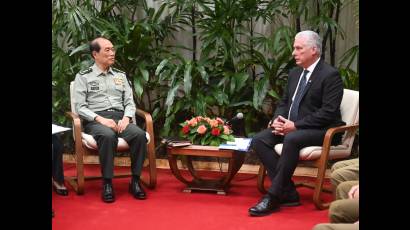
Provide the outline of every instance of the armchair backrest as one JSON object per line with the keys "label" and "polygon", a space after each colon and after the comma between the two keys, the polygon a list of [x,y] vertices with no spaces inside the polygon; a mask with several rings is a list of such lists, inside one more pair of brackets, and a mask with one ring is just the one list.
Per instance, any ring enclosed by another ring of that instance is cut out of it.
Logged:
{"label": "armchair backrest", "polygon": [[77,113],[75,106],[74,94],[73,89],[74,91],[74,81],[71,81],[70,84],[70,98],[71,112],[76,113]]}
{"label": "armchair backrest", "polygon": [[[71,112],[78,114],[76,110],[74,96],[73,97],[74,93],[74,81],[71,81],[70,84],[70,100]],[[75,132],[73,132],[73,138],[75,141]],[[73,130],[75,130],[74,127],[74,122],[72,125]]]}
{"label": "armchair backrest", "polygon": [[[359,122],[359,92],[354,90],[344,89],[343,99],[342,100],[340,108],[341,112],[342,120],[347,123],[345,124],[347,125],[358,124]],[[351,148],[353,144],[355,133],[356,132],[346,132],[343,137],[342,141],[342,145],[349,146],[349,148]]]}

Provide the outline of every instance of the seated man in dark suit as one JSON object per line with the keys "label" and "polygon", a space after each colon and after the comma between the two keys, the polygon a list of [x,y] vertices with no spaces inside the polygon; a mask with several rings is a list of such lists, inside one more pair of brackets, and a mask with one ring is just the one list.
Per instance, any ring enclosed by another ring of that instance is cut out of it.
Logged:
{"label": "seated man in dark suit", "polygon": [[[268,128],[255,135],[251,146],[267,170],[268,175],[272,183],[266,195],[254,206],[249,209],[249,215],[254,216],[260,216],[267,215],[279,209],[281,205],[285,206],[299,205],[299,196],[291,179],[299,159],[299,152],[302,148],[313,145],[321,146],[327,129],[344,124],[341,119],[340,106],[343,95],[343,83],[338,70],[324,62],[321,58],[321,39],[318,34],[312,31],[301,31],[295,37],[293,55],[298,66],[289,72],[288,83],[283,96],[278,104],[273,118]],[[279,143],[283,143],[282,155],[278,155],[274,150],[274,146]],[[341,135],[336,135],[332,143],[337,143],[341,141]]]}

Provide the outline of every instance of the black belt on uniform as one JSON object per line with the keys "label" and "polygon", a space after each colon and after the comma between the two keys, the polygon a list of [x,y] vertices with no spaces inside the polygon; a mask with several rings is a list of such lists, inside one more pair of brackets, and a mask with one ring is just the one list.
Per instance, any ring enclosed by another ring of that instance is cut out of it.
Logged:
{"label": "black belt on uniform", "polygon": [[109,109],[101,111],[102,112],[106,111],[111,112],[123,112],[123,110],[121,110],[110,108],[112,109]]}

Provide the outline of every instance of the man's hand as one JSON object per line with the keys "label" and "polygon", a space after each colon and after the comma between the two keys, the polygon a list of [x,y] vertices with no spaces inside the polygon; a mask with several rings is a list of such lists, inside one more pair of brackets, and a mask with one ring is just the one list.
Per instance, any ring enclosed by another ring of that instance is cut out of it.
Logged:
{"label": "man's hand", "polygon": [[359,185],[356,185],[352,187],[348,193],[349,198],[352,199],[358,199],[359,197]]}
{"label": "man's hand", "polygon": [[95,119],[95,121],[96,121],[103,125],[112,129],[116,132],[117,132],[118,128],[118,127],[116,123],[113,119],[109,119],[99,116],[98,115]]}
{"label": "man's hand", "polygon": [[122,133],[125,130],[129,123],[129,117],[124,116],[123,119],[118,121],[118,133]]}
{"label": "man's hand", "polygon": [[284,123],[279,120],[279,117],[277,117],[277,118],[273,120],[273,123],[272,120],[269,124],[269,128],[270,127],[274,129],[272,132],[273,133],[276,135],[282,135],[280,134],[283,129],[283,127]]}
{"label": "man's hand", "polygon": [[[278,116],[273,123],[272,126],[275,130],[273,132],[274,134],[279,135],[285,135],[292,131],[296,130],[296,127],[294,126],[294,122],[287,119],[281,116]],[[274,125],[276,120],[277,120],[276,125]]]}

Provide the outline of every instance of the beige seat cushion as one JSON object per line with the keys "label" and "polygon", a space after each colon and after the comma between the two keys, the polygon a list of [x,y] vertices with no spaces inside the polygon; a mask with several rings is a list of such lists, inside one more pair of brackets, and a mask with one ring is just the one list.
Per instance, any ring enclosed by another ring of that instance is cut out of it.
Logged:
{"label": "beige seat cushion", "polygon": [[[310,146],[308,147],[302,148],[299,153],[299,160],[307,160],[305,161],[311,160],[315,160],[319,158],[321,154],[322,150],[322,146]],[[338,145],[336,146],[331,146],[331,148],[329,154],[329,159],[333,159],[344,158],[350,156],[351,150],[352,149],[345,145]],[[276,152],[280,155],[282,151],[283,145],[284,144],[276,144],[274,148]]]}
{"label": "beige seat cushion", "polygon": [[[342,120],[346,122],[347,125],[358,124],[359,118],[359,92],[347,89],[344,90],[343,98],[340,107],[342,118]],[[346,158],[350,156],[353,143],[355,135],[355,133],[350,132],[349,135],[345,134],[343,136],[341,144],[336,146],[331,146],[329,154],[329,160],[333,159]],[[299,160],[309,161],[310,160],[315,160],[319,158],[321,154],[322,150],[322,146],[309,146],[300,150],[299,156]],[[277,144],[274,148],[276,152],[280,155],[282,151],[283,144]]]}
{"label": "beige seat cushion", "polygon": [[[82,137],[82,141],[84,145],[88,148],[92,149],[97,150],[97,144],[94,138],[90,135],[83,132],[81,133]],[[129,149],[129,147],[126,141],[122,138],[118,138],[118,142],[117,151],[125,151]],[[150,142],[150,136],[146,131],[147,144],[151,143]]]}

